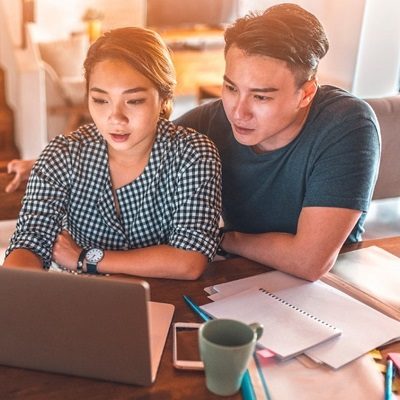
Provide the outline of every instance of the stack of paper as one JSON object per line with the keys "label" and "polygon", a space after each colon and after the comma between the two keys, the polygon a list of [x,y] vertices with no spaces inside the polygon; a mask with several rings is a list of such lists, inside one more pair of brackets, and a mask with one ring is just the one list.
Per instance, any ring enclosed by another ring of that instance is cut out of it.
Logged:
{"label": "stack of paper", "polygon": [[340,330],[329,324],[288,303],[275,295],[262,289],[253,288],[201,307],[207,313],[216,318],[227,318],[236,319],[249,324],[255,322],[262,323],[264,331],[258,343],[273,352],[282,359],[286,359],[302,353],[312,347],[334,338],[341,334]]}
{"label": "stack of paper", "polygon": [[[400,322],[388,317],[374,309],[320,281],[310,282],[276,271],[259,275],[205,289],[206,291],[215,293],[209,297],[215,301],[212,306],[212,313],[218,313],[218,318],[226,317],[239,319],[243,318],[242,312],[244,308],[246,315],[246,322],[258,322],[271,311],[267,308],[263,309],[257,307],[257,303],[249,297],[246,301],[247,293],[242,294],[242,305],[236,308],[228,307],[231,299],[235,302],[235,298],[230,296],[252,288],[262,288],[277,295],[278,297],[311,315],[333,326],[342,331],[340,336],[305,351],[306,354],[337,369],[373,349],[396,339],[400,338]],[[285,322],[287,331],[294,329],[294,324],[289,320]],[[274,324],[277,329],[282,329],[276,320]],[[212,305],[202,306],[205,311]]]}
{"label": "stack of paper", "polygon": [[361,249],[345,253],[339,255],[337,260],[331,272],[364,291],[378,298],[382,301],[395,307],[400,310],[400,292],[399,288],[400,276],[400,259],[392,254],[376,246]]}

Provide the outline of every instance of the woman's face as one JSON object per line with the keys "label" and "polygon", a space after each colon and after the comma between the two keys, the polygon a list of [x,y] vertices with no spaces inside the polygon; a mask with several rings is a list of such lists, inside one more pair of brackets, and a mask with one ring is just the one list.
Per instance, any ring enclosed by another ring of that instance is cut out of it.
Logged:
{"label": "woman's face", "polygon": [[120,152],[134,155],[151,150],[156,133],[156,128],[163,102],[154,84],[146,77],[124,61],[116,59],[109,59],[97,63],[94,67],[89,78],[88,93],[88,103],[90,113],[97,127],[109,146],[109,151],[114,154]]}

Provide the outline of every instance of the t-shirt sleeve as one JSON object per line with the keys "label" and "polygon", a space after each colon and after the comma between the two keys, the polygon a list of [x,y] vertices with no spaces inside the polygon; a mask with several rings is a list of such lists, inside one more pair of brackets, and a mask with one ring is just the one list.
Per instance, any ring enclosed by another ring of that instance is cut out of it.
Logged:
{"label": "t-shirt sleeve", "polygon": [[368,208],[375,184],[379,167],[380,153],[380,137],[378,125],[374,118],[362,118],[360,119],[352,119],[333,128],[329,135],[325,136],[324,142],[319,144],[313,155],[315,159],[312,170],[307,177],[307,186],[303,206],[310,206],[335,207],[355,209],[365,212]]}

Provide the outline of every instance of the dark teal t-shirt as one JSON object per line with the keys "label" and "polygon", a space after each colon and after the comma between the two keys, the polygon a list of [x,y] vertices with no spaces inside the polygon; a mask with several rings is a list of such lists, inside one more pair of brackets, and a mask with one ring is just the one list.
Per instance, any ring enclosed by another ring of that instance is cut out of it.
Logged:
{"label": "dark teal t-shirt", "polygon": [[205,134],[214,141],[220,153],[223,167],[223,217],[226,229],[249,233],[276,232],[296,233],[299,215],[303,207],[317,206],[322,207],[335,207],[361,210],[363,213],[348,239],[348,242],[360,241],[363,230],[363,224],[369,205],[378,170],[380,154],[380,134],[375,114],[367,103],[340,89],[330,86],[323,86],[318,89],[305,124],[299,135],[289,144],[277,150],[260,154],[253,151],[251,147],[242,145],[236,141],[220,100],[195,108],[175,121],[178,124],[191,127]]}

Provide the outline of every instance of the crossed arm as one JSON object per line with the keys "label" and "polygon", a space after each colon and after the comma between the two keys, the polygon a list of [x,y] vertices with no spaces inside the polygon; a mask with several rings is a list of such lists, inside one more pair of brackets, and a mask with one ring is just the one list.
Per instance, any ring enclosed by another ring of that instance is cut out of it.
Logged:
{"label": "crossed arm", "polygon": [[[139,249],[119,251],[106,251],[103,259],[98,263],[97,268],[100,273],[121,273],[145,277],[150,277],[193,280],[198,278],[203,272],[208,262],[206,256],[198,252],[180,249],[169,245],[157,245]],[[71,270],[76,270],[77,263],[79,255],[82,249],[76,244],[71,236],[67,231],[63,231],[58,236],[53,249],[53,259],[56,263],[65,267]]]}
{"label": "crossed arm", "polygon": [[[191,280],[197,279],[203,272],[207,264],[207,257],[198,252],[180,249],[167,245],[159,245],[140,249],[121,251],[106,251],[103,260],[98,263],[97,268],[100,273],[123,273],[137,276]],[[53,249],[53,259],[59,264],[71,270],[76,270],[77,263],[79,255],[82,249],[75,243],[67,231],[63,231],[58,237]],[[4,262],[4,266],[25,267],[29,266],[33,268],[42,269],[43,265],[42,260],[36,254],[29,250],[25,249],[15,249],[9,255]]]}
{"label": "crossed arm", "polygon": [[250,259],[284,272],[312,281],[317,280],[332,267],[342,246],[357,222],[361,214],[358,210],[324,207],[304,207],[301,212],[298,223],[297,233],[293,234],[273,232],[258,234],[246,234],[238,232],[227,232],[222,243],[223,250]]}

